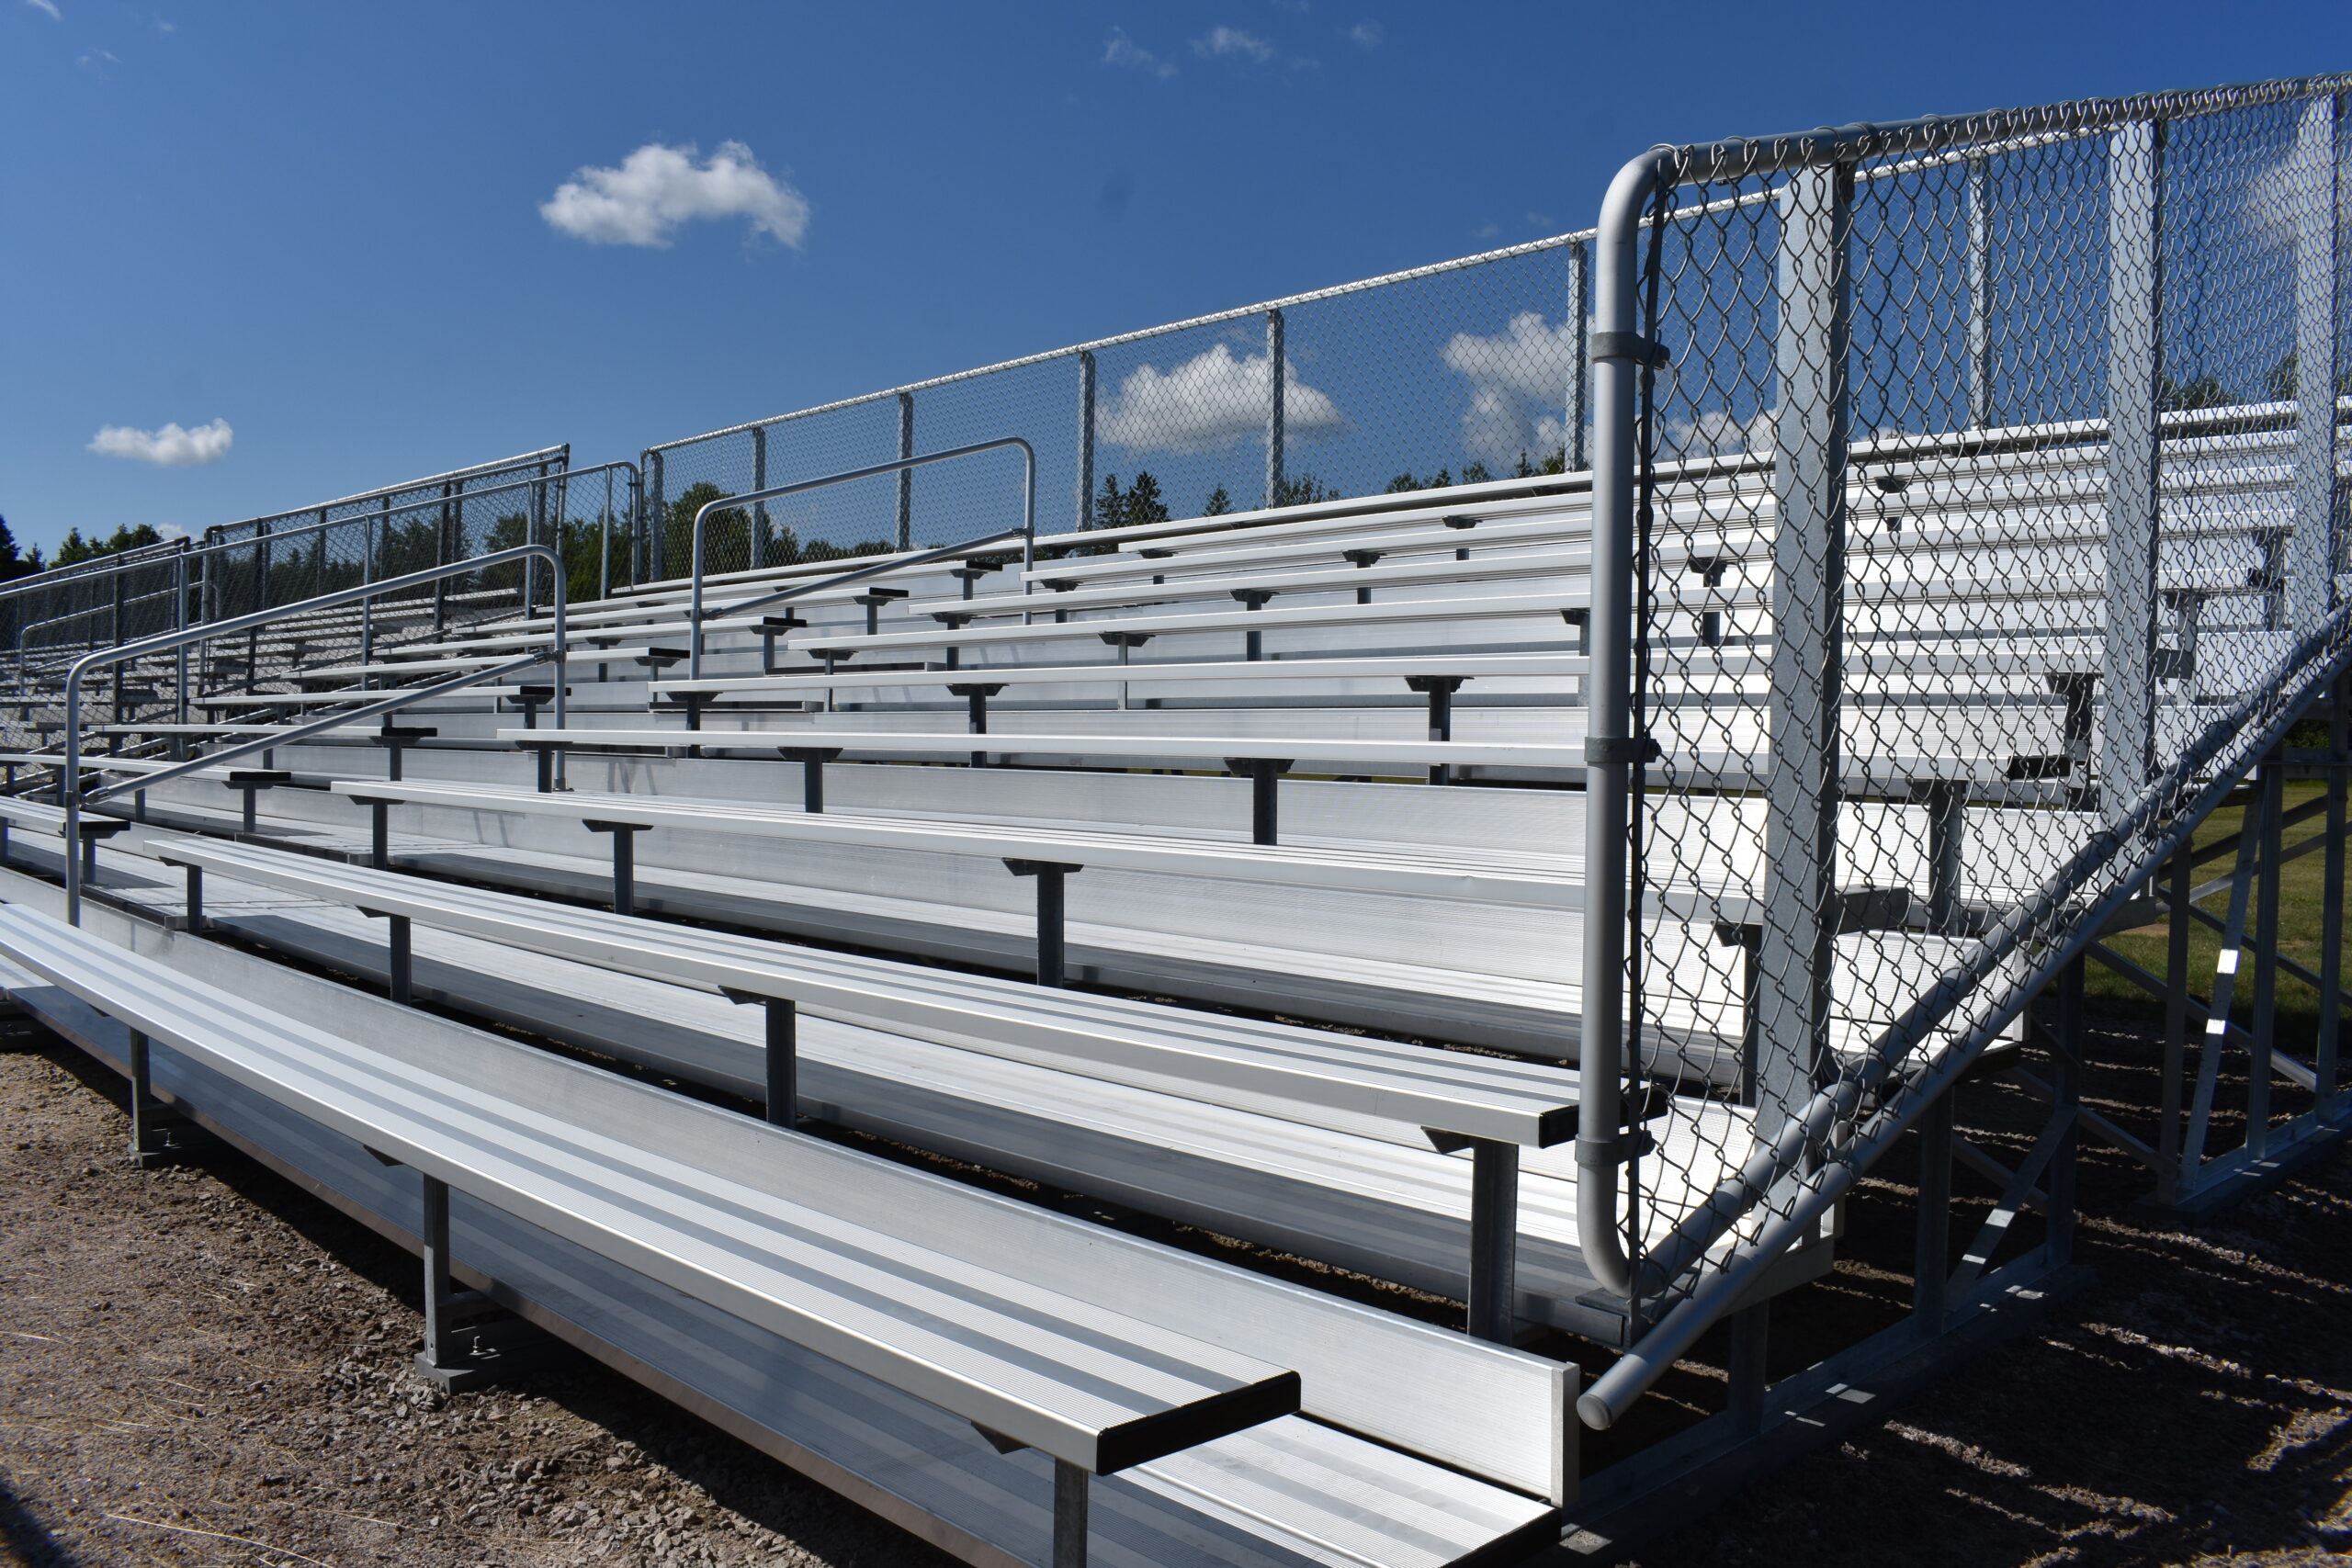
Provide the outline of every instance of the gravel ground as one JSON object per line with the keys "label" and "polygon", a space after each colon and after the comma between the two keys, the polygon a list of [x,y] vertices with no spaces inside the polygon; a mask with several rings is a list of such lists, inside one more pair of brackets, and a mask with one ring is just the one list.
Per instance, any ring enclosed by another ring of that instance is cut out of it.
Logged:
{"label": "gravel ground", "polygon": [[[442,1398],[404,1371],[421,1330],[413,1259],[306,1195],[225,1151],[153,1173],[124,1165],[119,1082],[60,1044],[0,1056],[0,1561],[28,1564],[499,1565],[750,1563],[929,1568],[948,1559],[590,1362],[573,1361],[516,1389]],[[1989,1354],[1850,1441],[1812,1456],[1637,1555],[1645,1568],[1711,1564],[2324,1562],[2352,1537],[2352,1161],[2340,1154],[2199,1231],[2132,1215],[2130,1168],[2095,1154],[2086,1160],[2083,1254],[2100,1280],[2024,1341]],[[1838,1272],[1783,1312],[1851,1336],[1899,1316],[1906,1287],[1908,1174],[1892,1159],[1853,1207]],[[1663,1419],[1719,1405],[1721,1379],[1704,1345],[1651,1402]],[[1993,1147],[2005,1138],[1998,1092],[1979,1089],[1962,1119]],[[1781,1335],[1776,1376],[1833,1347]]]}

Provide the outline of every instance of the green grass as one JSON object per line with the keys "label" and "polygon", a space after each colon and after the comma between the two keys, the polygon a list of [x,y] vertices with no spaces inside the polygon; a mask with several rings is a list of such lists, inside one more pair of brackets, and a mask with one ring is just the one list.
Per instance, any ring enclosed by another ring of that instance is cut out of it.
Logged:
{"label": "green grass", "polygon": [[[2281,886],[2279,918],[2280,953],[2317,972],[2322,955],[2322,900],[2325,884],[2326,851],[2314,851],[2287,866]],[[2318,990],[2281,970],[2277,991],[2276,1043],[2290,1050],[2307,1053],[2315,1041],[2319,1017]],[[2093,959],[2087,971],[2086,1001],[2091,1008],[2108,1014],[2162,1019],[2163,1002]],[[2161,976],[2165,971],[2168,943],[2166,927],[2162,922],[2109,939],[2114,951]],[[2210,1003],[2219,950],[2219,931],[2192,924],[2189,943],[2190,994]],[[2233,805],[2216,811],[2196,833],[2200,846],[2239,831],[2246,814],[2244,807]],[[2238,976],[2232,1012],[2234,1021],[2250,1025],[2253,1014],[2254,968],[2248,962]],[[2284,792],[2288,809],[2317,797],[2324,787],[2318,782],[2290,781]],[[2288,829],[2284,840],[2288,848],[2324,832],[2324,817]],[[2224,856],[2199,866],[2195,878],[2200,883],[2226,875],[2233,868],[2233,857]],[[2200,908],[2226,919],[2228,894],[2225,888],[2201,902]],[[2253,939],[2257,904],[2249,902],[2247,930],[2249,947]]]}

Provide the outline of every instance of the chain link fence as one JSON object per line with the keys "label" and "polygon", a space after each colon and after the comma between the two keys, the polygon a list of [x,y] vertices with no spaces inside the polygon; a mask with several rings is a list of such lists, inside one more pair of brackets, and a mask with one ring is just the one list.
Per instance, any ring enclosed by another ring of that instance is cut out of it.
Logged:
{"label": "chain link fence", "polygon": [[[1037,451],[1040,536],[1583,467],[1587,235],[1569,235],[1013,361],[654,446],[644,454],[650,508],[636,570],[649,581],[674,578],[689,570],[691,519],[709,501],[1008,435],[1025,438]],[[706,546],[712,573],[950,543],[1020,524],[999,468],[1018,459],[1006,454],[820,491],[715,516]]]}
{"label": "chain link fence", "polygon": [[1612,628],[1596,584],[1596,682],[1620,660],[1622,715],[1596,690],[1596,762],[1592,864],[1623,855],[1626,897],[1596,885],[1585,1061],[1638,1105],[1653,1084],[1679,1089],[1646,1141],[1621,1142],[1588,1100],[1587,1253],[1649,1320],[1697,1292],[1713,1312],[1766,1256],[1813,1234],[1838,1193],[2068,964],[2352,654],[2336,581],[2344,568],[2338,421],[2352,406],[2346,321],[2346,80],[2335,78],[1662,151],[1622,178],[1600,237],[1600,400],[1623,399],[1597,477],[1596,570],[1617,550],[1630,591]]}

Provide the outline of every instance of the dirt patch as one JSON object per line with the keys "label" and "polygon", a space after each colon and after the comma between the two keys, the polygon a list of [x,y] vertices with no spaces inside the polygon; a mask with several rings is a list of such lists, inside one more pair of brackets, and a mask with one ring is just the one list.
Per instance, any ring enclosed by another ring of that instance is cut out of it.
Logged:
{"label": "dirt patch", "polygon": [[[2134,1162],[2086,1138],[2081,1168],[2082,1224],[2075,1254],[2098,1278],[2024,1339],[1984,1354],[1898,1408],[1886,1422],[1764,1479],[1694,1526],[1636,1552],[1641,1568],[1713,1568],[1726,1562],[1846,1568],[1907,1566],[2352,1562],[2352,1156],[2341,1146],[2278,1189],[2195,1227],[2143,1209],[2148,1174]],[[1840,1341],[1781,1346],[1782,1325],[1846,1320],[1848,1342],[1906,1312],[1916,1162],[1908,1140],[1872,1174],[1854,1205],[1835,1273],[1775,1304],[1773,1377],[1791,1374]],[[2094,1020],[2086,1103],[2153,1136],[2140,1109],[2156,1102],[2156,1034],[2132,1021]],[[2001,1158],[2017,1157],[2041,1110],[2006,1084],[1967,1089],[1958,1103],[1961,1128]],[[1668,1400],[1721,1408],[1720,1334],[1659,1390]],[[1955,1234],[1964,1239],[1990,1202],[1991,1187],[1963,1174],[1956,1179]],[[2224,1072],[2217,1148],[2239,1141],[2244,1077]]]}
{"label": "dirt patch", "polygon": [[[497,1565],[808,1564],[935,1568],[950,1560],[626,1381],[582,1360],[513,1390],[441,1398],[405,1371],[421,1332],[414,1263],[405,1253],[231,1153],[151,1173],[125,1166],[119,1081],[63,1046],[0,1057],[0,1561],[28,1564]],[[1859,1437],[1798,1462],[1636,1556],[1644,1568],[1750,1563],[2020,1565],[2346,1562],[2352,1535],[2352,1159],[2341,1153],[2202,1229],[2135,1213],[2145,1181],[2128,1160],[2086,1147],[2080,1254],[2100,1279],[2026,1341],[1989,1353]],[[1851,1207],[1838,1271],[1775,1310],[1776,1377],[1899,1318],[1907,1308],[1911,1175],[1905,1147],[1875,1172]],[[2150,1100],[2149,1041],[2122,1025],[2100,1039],[2090,1101],[2118,1116]],[[2014,1155],[2033,1114],[2014,1091],[1982,1085],[1962,1100],[1962,1124],[1991,1150]],[[1721,1406],[1720,1346],[1705,1344],[1660,1387],[1655,1408],[1687,1418]],[[1962,1178],[1961,1235],[1989,1195]]]}
{"label": "dirt patch", "polygon": [[514,1389],[444,1398],[406,1370],[422,1331],[417,1267],[408,1253],[225,1149],[176,1168],[140,1172],[124,1163],[120,1080],[60,1046],[0,1056],[0,1561],[43,1568],[160,1563],[532,1568],[543,1565],[740,1564],[942,1568],[951,1560],[605,1369],[578,1358]]}

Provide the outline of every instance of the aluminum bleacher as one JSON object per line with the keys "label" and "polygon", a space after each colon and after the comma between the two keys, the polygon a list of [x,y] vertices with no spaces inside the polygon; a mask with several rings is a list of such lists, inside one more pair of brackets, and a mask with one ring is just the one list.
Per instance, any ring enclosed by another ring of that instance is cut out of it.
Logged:
{"label": "aluminum bleacher", "polygon": [[[1303,430],[1356,496],[1285,479],[1282,395],[1268,407],[1265,507],[1231,511],[1222,447],[1143,435],[1082,348],[1078,446],[1032,427],[811,479],[781,457],[804,423],[931,394],[927,388],[712,434],[571,476],[548,454],[398,487],[23,593],[1,716],[0,948],[17,1003],[185,1113],[421,1249],[429,1284],[424,1373],[455,1383],[498,1371],[447,1319],[460,1282],[536,1330],[569,1339],[975,1563],[1467,1564],[1626,1539],[1861,1418],[1883,1372],[1911,1380],[2075,1288],[2073,1166],[2086,1135],[2149,1168],[2157,1202],[2223,1203],[2352,1126],[2336,1072],[2352,631],[2334,502],[2345,484],[2335,225],[2272,212],[2273,265],[2205,280],[2269,336],[2197,385],[2131,356],[2162,290],[2123,268],[2076,298],[2067,244],[2126,257],[2165,134],[2233,137],[2244,206],[2303,202],[2272,170],[2336,167],[2340,79],[1655,152],[1628,170],[1594,233],[1437,271],[1546,267],[1533,309],[1575,351],[1529,372],[1574,400],[1530,417],[1518,475],[1412,487],[1460,456],[1401,427]],[[1768,1384],[1766,1314],[1810,1313],[1869,1170],[1901,1139],[1918,1148],[1913,1318]],[[1962,211],[2102,353],[2096,385],[2018,369],[2031,334],[1953,254],[1903,296],[1904,213]],[[2097,961],[2166,998],[2172,1050],[2159,1102],[2084,1106],[2083,965]],[[1577,1429],[1615,1426],[1711,1325],[1733,1325],[1724,1408],[1587,1478]],[[593,472],[630,497],[592,573],[502,529]],[[1218,487],[1201,514],[1113,509],[1094,482],[1114,448]],[[2281,868],[2325,851],[2333,951],[2307,968],[2278,940]],[[2042,1107],[2022,1155],[1956,1135],[1953,1098],[1993,1077]],[[2109,940],[2156,922],[2222,937],[2222,975],[2154,974]],[[2008,180],[2090,158],[2112,199],[2022,223]],[[881,1146],[1087,1200],[1085,1220],[878,1155]],[[1003,531],[1001,484],[953,468],[1021,448],[1024,526]],[[2314,1046],[2276,1027],[2281,975],[2326,998]],[[1038,466],[1066,468],[1079,526],[1038,529]],[[1356,368],[1433,408],[1462,389],[1380,359]],[[389,518],[441,524],[432,564],[392,561]],[[1951,1237],[1953,1169],[1995,1193],[1975,1235]],[[1332,309],[1371,288],[1263,307],[1186,333]],[[1456,345],[1519,320],[1461,304]],[[2189,836],[2224,804],[2250,825],[2214,844]],[[2318,795],[2290,806],[2287,768],[2325,762]],[[1219,1237],[1214,1258],[1121,1213]],[[1753,230],[1705,260],[1703,225]],[[2241,954],[2256,1006],[2230,1021]]]}

